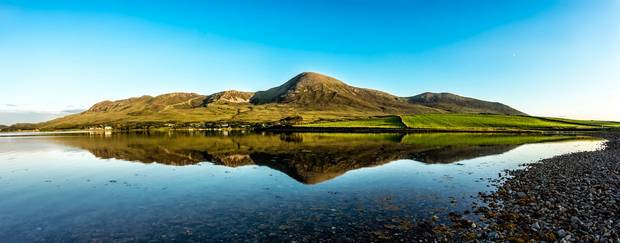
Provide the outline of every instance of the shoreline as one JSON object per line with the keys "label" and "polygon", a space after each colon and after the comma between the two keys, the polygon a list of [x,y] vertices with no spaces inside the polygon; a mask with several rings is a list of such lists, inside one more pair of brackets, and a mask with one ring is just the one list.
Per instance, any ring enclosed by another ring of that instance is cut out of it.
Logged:
{"label": "shoreline", "polygon": [[[70,134],[78,134],[93,133],[92,131],[86,130],[70,130],[68,131],[19,131],[15,132],[11,131],[4,132],[0,132],[0,137],[20,137],[39,136],[51,135]],[[103,131],[99,132],[103,134]]]}
{"label": "shoreline", "polygon": [[620,242],[620,133],[598,133],[589,135],[607,139],[602,148],[596,151],[572,153],[541,160],[519,169],[509,171],[501,177],[491,180],[499,183],[496,191],[487,195],[482,193],[478,196],[485,205],[481,206],[473,205],[474,213],[481,218],[476,222],[468,220],[457,214],[451,216],[452,223],[447,227],[443,225],[435,226],[432,230],[436,239],[459,241],[500,241],[523,242],[534,241],[587,242]]}
{"label": "shoreline", "polygon": [[222,129],[143,129],[121,130],[63,130],[41,131],[0,131],[0,137],[14,137],[37,136],[67,134],[84,134],[88,133],[93,134],[122,133],[145,132],[229,132],[233,131],[250,132],[287,133],[374,133],[378,134],[391,133],[405,134],[426,133],[461,133],[500,134],[540,134],[544,135],[561,134],[584,134],[591,135],[613,133],[613,131],[605,130],[579,129],[535,130],[467,130],[443,129],[423,129],[401,128],[349,128],[327,127],[294,127],[276,128],[271,127],[267,128],[256,128],[240,129],[236,128]]}

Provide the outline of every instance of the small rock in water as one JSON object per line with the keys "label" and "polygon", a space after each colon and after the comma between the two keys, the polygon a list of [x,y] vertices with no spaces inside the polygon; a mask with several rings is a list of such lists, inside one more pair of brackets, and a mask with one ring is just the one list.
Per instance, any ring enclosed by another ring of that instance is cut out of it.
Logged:
{"label": "small rock in water", "polygon": [[531,227],[533,229],[537,231],[540,229],[540,224],[539,226],[538,222],[536,222],[532,224]]}
{"label": "small rock in water", "polygon": [[581,222],[578,217],[574,216],[571,217],[571,222],[576,225],[580,225]]}
{"label": "small rock in water", "polygon": [[557,231],[557,235],[561,238],[563,238],[567,235],[566,234],[565,230],[561,229]]}

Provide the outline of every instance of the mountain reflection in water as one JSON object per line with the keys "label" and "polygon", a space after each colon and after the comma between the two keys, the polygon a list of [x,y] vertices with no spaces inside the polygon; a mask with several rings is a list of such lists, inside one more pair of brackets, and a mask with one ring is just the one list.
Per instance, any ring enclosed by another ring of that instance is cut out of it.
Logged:
{"label": "mountain reflection in water", "polygon": [[218,165],[233,167],[248,165],[257,165],[266,166],[279,171],[304,184],[315,184],[335,178],[351,170],[381,165],[398,160],[408,159],[428,163],[451,163],[483,156],[505,153],[523,144],[580,139],[585,137],[562,135],[485,134],[472,134],[462,133],[456,134],[438,133],[416,134],[318,134],[314,133],[284,134],[232,133],[228,134],[216,133],[142,133],[138,134],[115,134],[108,136],[93,134],[81,136],[60,136],[51,138],[58,143],[87,150],[98,158],[155,163],[182,166],[208,161]]}

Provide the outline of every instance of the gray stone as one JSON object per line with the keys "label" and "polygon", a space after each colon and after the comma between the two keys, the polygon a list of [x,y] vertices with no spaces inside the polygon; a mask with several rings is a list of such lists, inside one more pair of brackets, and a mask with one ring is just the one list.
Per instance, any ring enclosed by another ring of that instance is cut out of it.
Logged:
{"label": "gray stone", "polygon": [[566,234],[565,230],[561,229],[556,232],[559,237],[559,238],[563,238],[567,235]]}
{"label": "gray stone", "polygon": [[539,226],[538,222],[536,222],[532,224],[531,227],[533,229],[537,231],[540,230],[540,224]]}

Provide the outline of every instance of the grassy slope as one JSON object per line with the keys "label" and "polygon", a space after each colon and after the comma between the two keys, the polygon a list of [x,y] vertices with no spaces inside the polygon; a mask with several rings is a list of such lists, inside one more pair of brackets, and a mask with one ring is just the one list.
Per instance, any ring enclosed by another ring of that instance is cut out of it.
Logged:
{"label": "grassy slope", "polygon": [[478,130],[482,131],[487,130],[561,130],[599,128],[594,126],[583,124],[577,124],[525,116],[496,115],[476,114],[423,114],[419,115],[412,115],[402,116],[402,120],[409,128],[430,129],[470,130]]}
{"label": "grassy slope", "polygon": [[404,128],[406,127],[398,116],[390,116],[388,117],[369,118],[358,120],[336,121],[325,122],[305,124],[299,126],[316,127],[336,127],[340,128],[344,127],[351,128]]}

